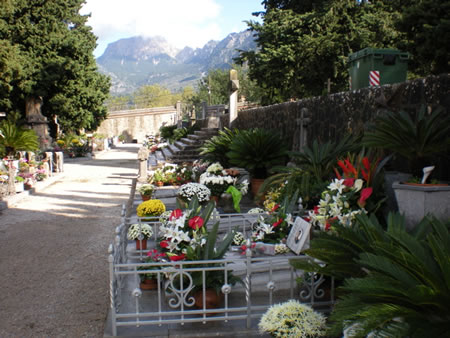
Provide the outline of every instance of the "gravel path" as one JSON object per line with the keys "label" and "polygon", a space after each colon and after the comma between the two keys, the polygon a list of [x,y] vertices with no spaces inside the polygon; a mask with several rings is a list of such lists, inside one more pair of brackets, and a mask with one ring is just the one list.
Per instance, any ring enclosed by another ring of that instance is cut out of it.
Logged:
{"label": "gravel path", "polygon": [[25,197],[20,202],[6,210],[0,216],[0,337],[103,337],[104,325],[109,305],[108,284],[107,248],[113,237],[114,230],[120,221],[121,206],[128,199],[132,178],[137,175],[137,155],[138,145],[127,144],[100,154],[94,160],[78,159],[65,165],[64,177],[36,194]]}

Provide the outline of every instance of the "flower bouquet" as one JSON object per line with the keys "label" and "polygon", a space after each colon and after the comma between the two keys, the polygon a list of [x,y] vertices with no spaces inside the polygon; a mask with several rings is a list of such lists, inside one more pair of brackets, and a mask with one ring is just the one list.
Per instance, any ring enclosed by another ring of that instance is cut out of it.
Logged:
{"label": "flower bouquet", "polygon": [[220,197],[220,195],[226,191],[229,186],[233,185],[235,181],[233,177],[227,174],[227,173],[219,163],[212,163],[207,169],[204,173],[200,175],[199,183],[206,185],[210,190],[212,196]]}
{"label": "flower bouquet", "polygon": [[152,196],[156,188],[154,185],[150,184],[143,184],[137,189],[138,191],[141,195],[143,200],[145,201],[151,199]]}
{"label": "flower bouquet", "polygon": [[371,197],[374,190],[371,185],[374,180],[377,166],[377,162],[370,163],[369,158],[365,157],[360,160],[356,160],[360,165],[354,166],[349,158],[338,162],[339,167],[343,170],[342,176],[337,169],[335,170],[337,177],[328,185],[327,190],[323,191],[319,203],[309,214],[308,221],[321,230],[329,231],[332,227],[334,222],[339,222],[346,226],[352,226],[357,215],[362,213],[367,214],[369,209],[371,211],[376,211],[384,199],[380,199],[376,204]]}
{"label": "flower bouquet", "polygon": [[208,202],[210,199],[211,192],[208,187],[202,184],[196,183],[188,183],[183,185],[179,188],[177,192],[177,196],[184,204],[189,203],[195,196],[200,204]]}
{"label": "flower bouquet", "polygon": [[[157,284],[158,274],[153,270],[160,270],[160,266],[141,266],[137,269],[141,271],[147,271],[144,273],[139,274],[140,279],[141,283],[140,284],[140,288],[146,290],[157,289]],[[165,259],[166,255],[165,253],[160,253],[157,249],[153,249],[148,252],[146,257],[144,261],[146,263],[156,263],[161,262]]]}
{"label": "flower bouquet", "polygon": [[261,333],[267,332],[273,336],[278,337],[317,337],[324,336],[326,332],[326,318],[321,314],[315,311],[310,307],[295,300],[290,300],[287,302],[271,306],[262,317],[258,325],[259,329]]}
{"label": "flower bouquet", "polygon": [[154,217],[159,216],[166,211],[165,205],[164,204],[161,200],[157,199],[150,199],[139,204],[136,210],[137,210],[137,216],[140,217]]}
{"label": "flower bouquet", "polygon": [[148,224],[144,223],[134,223],[136,224],[131,224],[128,230],[127,234],[127,238],[130,240],[135,240],[136,242],[136,249],[139,250],[145,250],[147,247],[147,239],[151,237],[153,233],[152,227]]}

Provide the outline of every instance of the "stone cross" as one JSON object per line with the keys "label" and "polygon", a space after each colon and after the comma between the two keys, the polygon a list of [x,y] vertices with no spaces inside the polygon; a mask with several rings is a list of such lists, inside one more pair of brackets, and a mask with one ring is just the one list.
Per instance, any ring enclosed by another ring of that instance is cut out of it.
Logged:
{"label": "stone cross", "polygon": [[307,125],[311,122],[311,118],[309,116],[309,112],[307,108],[301,108],[300,113],[300,118],[296,120],[296,130],[294,134],[293,151],[297,151],[301,152],[306,145],[307,143]]}
{"label": "stone cross", "polygon": [[232,122],[237,118],[237,113],[238,115],[237,109],[238,93],[239,85],[238,74],[236,70],[232,69],[231,71],[230,69],[230,87],[231,87],[229,103],[229,128],[233,127],[232,126]]}
{"label": "stone cross", "polygon": [[138,182],[146,182],[147,180],[148,159],[149,155],[149,151],[147,147],[141,147],[138,152],[139,167]]}

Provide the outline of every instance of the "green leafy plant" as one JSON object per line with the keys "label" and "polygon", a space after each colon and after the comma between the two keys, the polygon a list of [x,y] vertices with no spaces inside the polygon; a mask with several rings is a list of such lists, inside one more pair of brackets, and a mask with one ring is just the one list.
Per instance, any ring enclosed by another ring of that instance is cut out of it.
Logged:
{"label": "green leafy plant", "polygon": [[377,118],[373,129],[365,132],[363,139],[363,144],[369,147],[379,148],[388,150],[405,158],[409,161],[409,168],[414,175],[421,176],[422,172],[421,170],[427,163],[433,155],[444,154],[450,150],[450,115],[441,107],[436,108],[429,114],[426,107],[422,106],[416,113],[400,112],[389,112],[385,115]]}
{"label": "green leafy plant", "polygon": [[240,133],[240,129],[232,129],[224,128],[224,130],[220,130],[217,135],[212,137],[210,140],[206,140],[200,149],[200,154],[203,160],[213,163],[218,162],[226,168],[230,167],[229,159],[226,154],[230,151],[230,146],[234,138]]}
{"label": "green leafy plant", "polygon": [[39,149],[39,145],[38,138],[36,134],[33,130],[23,128],[17,125],[13,122],[8,120],[4,120],[0,125],[0,156],[16,156],[18,151],[35,151]]}
{"label": "green leafy plant", "polygon": [[253,178],[266,178],[269,170],[272,166],[284,164],[287,158],[287,147],[280,137],[276,132],[258,128],[241,131],[241,132],[235,136],[230,146],[230,150],[227,154],[231,164],[247,169],[251,173]]}
{"label": "green leafy plant", "polygon": [[370,250],[362,252],[355,262],[364,272],[363,276],[346,280],[342,289],[345,293],[338,302],[330,318],[334,323],[334,332],[342,332],[343,326],[353,328],[352,337],[365,337],[372,332],[375,336],[388,337],[446,337],[450,331],[450,266],[450,244],[449,224],[430,218],[427,222],[427,232],[422,232],[421,236],[415,236],[407,232],[402,224],[396,223],[391,226],[383,237],[374,240],[370,245]]}

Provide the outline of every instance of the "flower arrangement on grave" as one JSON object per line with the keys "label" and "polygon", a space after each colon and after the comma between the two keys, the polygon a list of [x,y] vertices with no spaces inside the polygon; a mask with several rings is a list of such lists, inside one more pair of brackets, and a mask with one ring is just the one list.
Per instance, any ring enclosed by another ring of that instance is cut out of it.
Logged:
{"label": "flower arrangement on grave", "polygon": [[195,160],[192,165],[193,178],[196,182],[197,181],[199,180],[201,175],[206,171],[210,164],[209,162],[201,160]]}
{"label": "flower arrangement on grave", "polygon": [[178,189],[177,193],[177,197],[179,197],[183,202],[188,203],[192,200],[193,197],[196,197],[199,203],[204,203],[210,200],[211,193],[210,189],[206,186],[202,184],[196,183],[188,183],[183,185]]}
{"label": "flower arrangement on grave", "polygon": [[36,180],[38,181],[42,181],[48,178],[47,173],[45,169],[37,169],[35,175]]}
{"label": "flower arrangement on grave", "polygon": [[292,212],[296,206],[295,204],[298,198],[297,193],[291,198],[286,197],[282,203],[274,205],[267,215],[268,216],[259,215],[256,222],[252,225],[252,241],[276,244],[283,243],[285,242],[290,231],[293,221]]}
{"label": "flower arrangement on grave", "polygon": [[178,165],[175,171],[175,183],[181,185],[187,183],[192,182],[193,178],[193,171],[191,166],[190,165],[182,164],[183,165]]}
{"label": "flower arrangement on grave", "polygon": [[369,200],[373,194],[373,188],[371,184],[377,164],[376,162],[371,164],[370,160],[365,156],[361,161],[355,160],[362,165],[356,166],[353,165],[350,158],[338,162],[339,167],[343,170],[342,176],[337,169],[335,170],[337,177],[327,186],[327,190],[323,191],[318,205],[311,211],[309,211],[309,217],[306,218],[311,224],[321,230],[327,231],[331,229],[334,222],[339,222],[344,225],[351,227],[357,214],[367,214],[368,210],[375,211],[384,200],[379,200],[376,204],[373,199]]}
{"label": "flower arrangement on grave", "polygon": [[288,302],[272,305],[262,317],[258,325],[260,332],[262,333],[266,332],[275,337],[317,337],[324,336],[326,332],[326,318],[321,314],[315,311],[309,306],[301,303],[295,300],[289,300]]}
{"label": "flower arrangement on grave", "polygon": [[[166,259],[166,254],[158,251],[157,249],[153,249],[153,250],[148,251],[147,255],[144,260],[145,263],[153,263],[162,262]],[[145,273],[143,274],[139,274],[141,282],[145,282],[147,280],[153,280],[157,279],[157,274],[153,273]],[[139,269],[137,270],[147,270],[145,271],[152,270],[159,270],[159,267],[155,266],[141,266],[137,268]]]}
{"label": "flower arrangement on grave", "polygon": [[[153,235],[153,231],[151,226],[149,224],[143,223],[137,224],[139,223],[134,223],[136,224],[131,224],[127,232],[127,237],[129,240],[133,240],[148,239]],[[140,238],[141,234],[144,237]]]}
{"label": "flower arrangement on grave", "polygon": [[140,194],[148,199],[150,199],[152,196],[156,188],[153,184],[143,184],[137,189]]}
{"label": "flower arrangement on grave", "polygon": [[234,178],[227,173],[221,165],[217,162],[210,165],[203,174],[200,175],[199,183],[206,185],[211,191],[211,195],[214,196],[220,197],[220,195],[226,191],[228,187],[234,184],[235,182]]}
{"label": "flower arrangement on grave", "polygon": [[159,216],[164,212],[166,211],[166,208],[164,204],[161,200],[157,199],[150,199],[150,200],[140,203],[137,208],[137,216],[140,217],[144,217]]}

